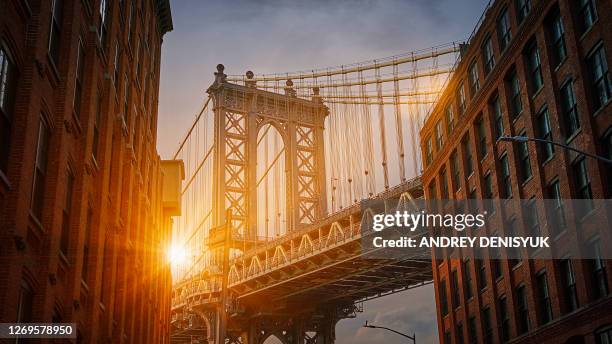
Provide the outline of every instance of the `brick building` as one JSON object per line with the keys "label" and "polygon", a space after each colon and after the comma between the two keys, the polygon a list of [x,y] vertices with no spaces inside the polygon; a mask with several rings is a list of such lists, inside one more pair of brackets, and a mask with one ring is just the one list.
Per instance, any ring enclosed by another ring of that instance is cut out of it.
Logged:
{"label": "brick building", "polygon": [[[612,220],[608,219],[608,228],[594,228],[589,222],[589,212],[601,211],[601,200],[612,197],[612,168],[604,163],[552,145],[501,141],[498,137],[523,135],[562,142],[590,153],[612,158],[612,84],[608,66],[612,65],[612,2],[608,0],[498,0],[491,3],[463,51],[455,73],[420,132],[424,170],[422,179],[427,199],[592,199],[592,209],[543,209],[536,206],[532,215],[495,212],[504,228],[487,228],[490,234],[510,235],[524,233],[531,225],[549,235],[560,256],[568,242],[585,242],[587,250],[597,256],[602,243],[610,244]],[[612,309],[610,261],[603,259],[578,260],[566,255],[564,259],[549,260],[503,259],[507,252],[484,252],[486,259],[474,259],[473,251],[462,249],[458,258],[435,257],[432,261],[436,291],[440,340],[444,343],[612,343]],[[564,229],[559,218],[578,226],[582,230]]]}
{"label": "brick building", "polygon": [[164,187],[177,186],[176,179],[180,177],[180,162],[161,162],[155,149],[161,44],[164,34],[173,28],[169,0],[0,0],[0,322],[76,322],[78,330],[77,342],[98,343],[167,343],[170,306],[171,277],[164,253],[170,239],[170,216],[177,212],[176,205],[163,197]]}

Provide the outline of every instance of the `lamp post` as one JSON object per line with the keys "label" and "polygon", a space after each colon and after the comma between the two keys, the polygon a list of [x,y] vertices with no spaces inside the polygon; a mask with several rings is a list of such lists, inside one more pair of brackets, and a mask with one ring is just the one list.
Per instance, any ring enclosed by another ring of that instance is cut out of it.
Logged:
{"label": "lamp post", "polygon": [[502,141],[524,143],[530,141],[541,143],[552,144],[578,153],[604,162],[612,166],[612,160],[607,158],[589,153],[572,147],[568,145],[553,141],[543,139],[526,137],[527,136],[501,136],[499,139]]}
{"label": "lamp post", "polygon": [[395,330],[391,329],[387,327],[372,325],[368,323],[368,321],[367,320],[363,326],[363,327],[367,328],[382,329],[392,332],[409,339],[412,340],[413,343],[416,344],[416,338],[415,340],[416,335],[414,332],[412,336],[410,336],[408,335]]}

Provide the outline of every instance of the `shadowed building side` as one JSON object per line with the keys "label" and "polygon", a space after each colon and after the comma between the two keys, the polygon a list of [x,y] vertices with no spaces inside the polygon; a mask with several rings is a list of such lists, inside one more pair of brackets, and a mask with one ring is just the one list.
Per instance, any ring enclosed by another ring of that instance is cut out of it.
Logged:
{"label": "shadowed building side", "polygon": [[[0,16],[0,302],[0,322],[73,322],[77,324],[77,342],[100,342],[169,343],[171,276],[165,253],[171,237],[170,216],[177,213],[177,204],[167,203],[166,194],[172,187],[170,179],[180,162],[161,162],[155,147],[157,136],[157,114],[161,45],[164,34],[173,28],[168,0],[120,1],[10,1],[3,1]],[[175,189],[181,181],[174,181]]]}
{"label": "shadowed building side", "polygon": [[[607,217],[607,226],[595,226],[591,220],[597,216],[606,219],[601,200],[612,197],[612,169],[605,163],[553,145],[532,142],[514,143],[499,140],[504,136],[523,136],[560,142],[589,153],[610,158],[612,153],[612,83],[608,67],[612,61],[612,4],[608,1],[587,0],[581,1],[509,1],[497,0],[490,5],[463,52],[461,62],[420,133],[424,168],[422,179],[427,199],[516,199],[531,200],[552,199],[563,205],[563,199],[591,199],[589,209],[529,207],[529,213],[496,211],[497,223],[503,223],[502,228],[487,228],[487,235],[518,236],[536,231],[548,236],[560,260],[507,259],[505,250],[488,250],[487,259],[474,259],[474,252],[468,248],[455,251],[459,259],[448,259],[450,252],[432,260],[437,303],[439,336],[443,343],[608,343],[612,337],[612,312],[610,261],[601,258],[600,247],[610,247],[612,219]],[[579,243],[596,259],[582,260],[568,255],[568,243]]]}

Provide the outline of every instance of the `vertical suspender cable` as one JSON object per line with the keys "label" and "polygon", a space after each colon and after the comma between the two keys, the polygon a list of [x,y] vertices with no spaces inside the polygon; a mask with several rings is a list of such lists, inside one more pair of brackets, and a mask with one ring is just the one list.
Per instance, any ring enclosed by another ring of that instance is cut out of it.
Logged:
{"label": "vertical suspender cable", "polygon": [[383,169],[384,181],[384,185],[385,189],[389,189],[389,185],[388,166],[387,161],[386,140],[385,125],[384,106],[382,92],[382,84],[380,80],[381,79],[380,70],[379,66],[375,66],[376,87],[379,106],[378,104],[379,124],[380,131],[381,149],[382,165]]}
{"label": "vertical suspender cable", "polygon": [[403,127],[401,111],[400,98],[399,91],[398,68],[397,63],[394,63],[393,66],[394,86],[394,90],[393,94],[394,98],[395,116],[396,137],[397,141],[397,146],[399,169],[401,182],[405,182],[406,178],[404,155],[403,132]]}

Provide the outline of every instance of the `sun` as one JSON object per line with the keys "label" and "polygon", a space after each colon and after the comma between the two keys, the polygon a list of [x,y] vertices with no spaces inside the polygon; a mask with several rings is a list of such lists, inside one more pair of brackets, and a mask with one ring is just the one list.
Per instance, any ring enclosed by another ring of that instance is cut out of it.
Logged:
{"label": "sun", "polygon": [[168,249],[167,254],[169,262],[172,266],[176,268],[181,266],[187,262],[187,256],[188,258],[187,250],[183,247],[178,245],[172,244]]}

